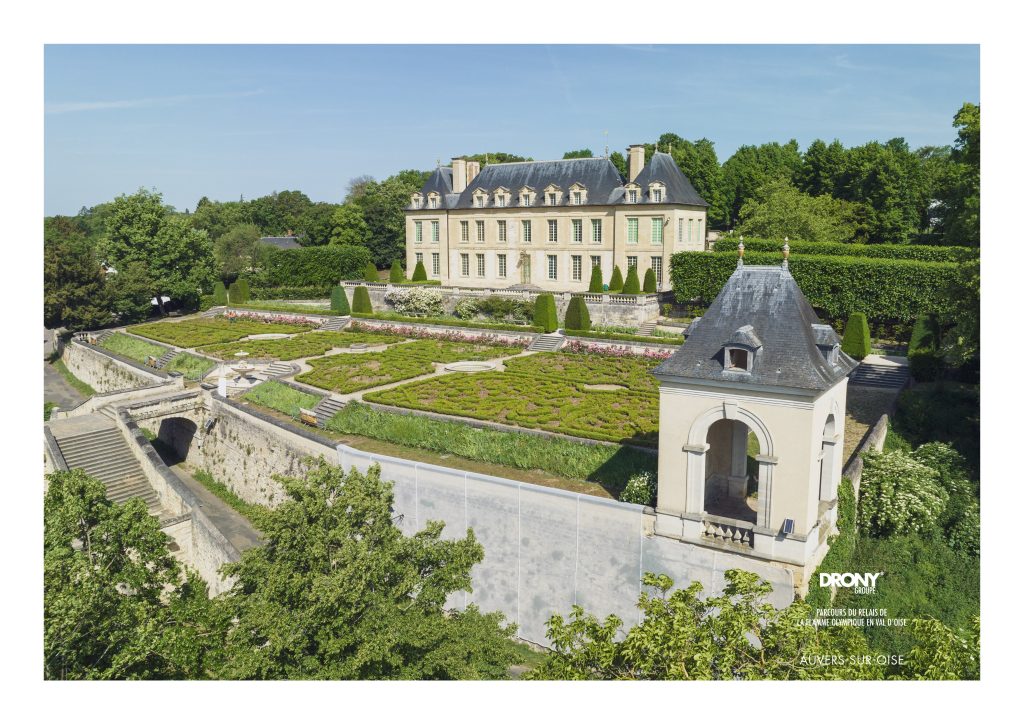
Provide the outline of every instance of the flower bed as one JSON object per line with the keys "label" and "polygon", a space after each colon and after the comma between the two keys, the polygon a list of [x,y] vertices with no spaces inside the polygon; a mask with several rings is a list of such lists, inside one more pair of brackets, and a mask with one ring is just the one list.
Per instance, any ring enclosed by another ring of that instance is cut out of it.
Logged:
{"label": "flower bed", "polygon": [[164,321],[138,325],[130,328],[132,333],[184,348],[193,348],[201,346],[238,340],[252,334],[279,333],[291,334],[308,331],[311,325],[275,322],[268,318],[257,316],[249,319],[237,316],[231,317],[222,316],[208,319],[194,319],[177,322]]}
{"label": "flower bed", "polygon": [[230,359],[239,351],[247,352],[252,358],[271,358],[284,361],[322,355],[333,348],[345,348],[355,343],[364,343],[372,345],[393,344],[402,340],[404,336],[382,332],[378,333],[315,331],[290,338],[250,340],[223,343],[202,347],[201,352],[222,359]]}
{"label": "flower bed", "polygon": [[464,320],[451,317],[410,317],[392,313],[353,313],[352,318],[369,319],[377,319],[387,321],[391,321],[461,327],[515,331],[530,333],[543,332],[542,328],[537,326],[486,322],[471,320]]}
{"label": "flower bed", "polygon": [[641,357],[659,361],[667,359],[673,355],[676,350],[670,349],[651,349],[620,345],[608,345],[588,342],[576,339],[571,339],[564,345],[563,350],[570,353],[600,355],[614,357]]}
{"label": "flower bed", "polygon": [[507,346],[524,348],[529,346],[530,340],[517,337],[512,337],[498,334],[462,332],[455,330],[432,329],[423,327],[384,325],[375,325],[371,323],[359,322],[352,322],[348,329],[352,331],[392,334],[407,338],[428,339],[455,342],[468,342],[481,344]]}

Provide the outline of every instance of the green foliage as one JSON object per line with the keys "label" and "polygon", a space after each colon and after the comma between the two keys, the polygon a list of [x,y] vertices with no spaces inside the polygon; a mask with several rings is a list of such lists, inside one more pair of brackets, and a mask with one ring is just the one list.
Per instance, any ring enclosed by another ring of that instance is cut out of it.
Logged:
{"label": "green foliage", "polygon": [[268,380],[251,388],[242,395],[242,399],[279,411],[294,418],[299,418],[299,408],[312,409],[320,401],[320,397],[302,391],[274,380]]}
{"label": "green foliage", "polygon": [[[628,442],[650,446],[657,445],[658,394],[656,382],[649,372],[659,361],[638,357],[620,357],[559,353],[541,353],[505,360],[505,371],[435,377],[365,394],[366,401],[521,426],[592,439],[621,443]],[[614,389],[593,389],[594,385],[614,385]]]}
{"label": "green foliage", "polygon": [[941,377],[945,367],[944,359],[938,351],[942,343],[943,331],[941,323],[936,315],[923,315],[915,321],[908,347],[908,357],[911,373],[917,382],[931,382]]}
{"label": "green foliage", "polygon": [[338,284],[331,288],[330,305],[331,311],[339,315],[349,315],[350,309],[347,296],[344,288]]}
{"label": "green foliage", "polygon": [[963,455],[972,480],[977,478],[980,465],[980,411],[978,386],[943,383],[922,383],[902,392],[897,402],[896,412],[891,421],[892,429],[912,445],[919,446],[935,441],[947,442]]}
{"label": "green foliage", "polygon": [[366,264],[363,270],[363,280],[367,282],[380,283],[380,278],[379,273],[375,265],[371,262]]}
{"label": "green foliage", "polygon": [[58,406],[55,402],[48,401],[44,401],[44,422],[49,420],[51,416],[52,410]]}
{"label": "green foliage", "polygon": [[101,342],[100,346],[113,352],[145,364],[149,357],[159,358],[169,349],[163,346],[151,343],[123,333],[114,333]]}
{"label": "green foliage", "polygon": [[631,475],[625,487],[619,496],[619,500],[624,502],[647,506],[655,505],[657,493],[657,482],[656,475],[647,470]]}
{"label": "green foliage", "polygon": [[368,289],[364,286],[360,285],[355,288],[353,292],[352,305],[352,314],[371,314],[373,311]]}
{"label": "green foliage", "polygon": [[639,294],[641,290],[637,268],[635,265],[628,268],[626,279],[622,289],[622,294]]}
{"label": "green foliage", "polygon": [[242,274],[255,272],[259,269],[262,256],[258,248],[262,234],[258,227],[250,223],[244,223],[235,226],[225,233],[216,238],[213,247],[214,256],[220,268],[220,275],[224,278],[233,280]]}
{"label": "green foliage", "polygon": [[971,500],[963,509],[959,516],[950,527],[947,534],[947,542],[950,549],[965,557],[976,557],[980,555],[980,504],[975,500]]}
{"label": "green foliage", "polygon": [[358,204],[349,202],[336,208],[332,217],[332,232],[330,241],[331,245],[362,246],[368,247],[372,245],[371,234],[369,228],[364,219],[362,211]]}
{"label": "green foliage", "polygon": [[215,479],[208,471],[200,469],[194,471],[192,476],[211,492],[226,503],[258,529],[261,529],[263,519],[269,512],[268,507],[247,502],[239,496],[225,484]]}
{"label": "green foliage", "polygon": [[648,268],[645,274],[643,284],[643,292],[646,294],[653,294],[657,292],[657,280],[653,268]]}
{"label": "green foliage", "polygon": [[943,188],[939,195],[943,215],[938,226],[947,242],[968,244],[974,246],[980,245],[980,106],[965,102],[954,118],[953,126],[959,130],[943,180]]}
{"label": "green foliage", "polygon": [[911,631],[916,645],[908,652],[906,664],[906,678],[921,680],[980,680],[980,617],[975,616],[968,631],[955,630],[934,619],[917,619],[911,622]]}
{"label": "green foliage", "polygon": [[228,298],[227,291],[223,282],[218,280],[214,286],[213,300],[215,306],[222,306],[227,304]]}
{"label": "green foliage", "polygon": [[417,261],[413,274],[412,281],[421,282],[428,281],[426,270],[424,265],[422,261]]}
{"label": "green foliage", "polygon": [[[664,133],[659,137],[657,145],[660,150],[669,152],[676,164],[691,182],[697,192],[708,204],[708,223],[719,224],[729,219],[723,176],[723,170],[719,163],[713,142],[705,138],[694,141],[684,139],[674,133]],[[612,162],[616,162],[615,156],[622,158],[620,173],[625,177],[625,159],[619,154],[612,154]],[[645,159],[649,161],[654,149],[654,144],[646,144]]]}
{"label": "green foliage", "polygon": [[224,676],[240,679],[458,679],[507,677],[508,666],[520,660],[512,642],[515,626],[504,626],[501,613],[483,614],[472,604],[463,611],[446,611],[446,601],[455,592],[469,590],[472,567],[483,559],[483,550],[470,529],[464,538],[443,539],[443,523],[431,522],[413,537],[404,537],[392,519],[393,485],[381,480],[379,465],[364,475],[353,469],[347,473],[320,460],[303,479],[279,478],[289,497],[264,517],[265,545],[247,550],[240,561],[225,568],[236,582],[224,606],[233,623],[226,637]]}
{"label": "green foliage", "polygon": [[[697,581],[675,591],[670,577],[645,572],[642,590],[638,604],[642,622],[622,634],[622,620],[612,614],[602,622],[575,604],[569,619],[554,614],[547,624],[553,651],[541,665],[526,675],[530,679],[668,680],[843,679],[873,679],[882,675],[878,664],[858,664],[850,659],[870,653],[862,635],[851,627],[821,628],[801,624],[814,613],[803,602],[778,610],[766,601],[772,586],[751,572],[732,569],[725,571],[726,586],[718,596],[703,596],[703,585]],[[845,661],[823,667],[812,662],[824,655]]]}
{"label": "green foliage", "polygon": [[[392,263],[389,274],[389,281],[392,283],[400,283],[406,281],[405,273],[399,259],[395,259]],[[415,278],[415,272],[414,274],[414,280]]]}
{"label": "green foliage", "polygon": [[497,464],[524,470],[541,470],[568,478],[599,483],[615,490],[621,490],[631,476],[639,472],[656,475],[657,457],[633,448],[614,445],[593,445],[524,433],[510,432],[474,427],[464,423],[435,420],[422,416],[376,410],[366,405],[350,402],[326,424],[326,429],[345,434],[356,434],[389,442],[458,456],[471,460]]}
{"label": "green foliage", "polygon": [[178,322],[164,321],[134,326],[130,331],[135,334],[183,348],[191,348],[237,340],[250,335],[274,333],[293,334],[310,330],[310,325],[293,324],[220,316],[212,318],[189,319]]}
{"label": "green foliage", "polygon": [[857,511],[858,501],[851,481],[844,477],[838,488],[838,507],[836,525],[839,533],[829,536],[829,549],[811,580],[808,596],[804,599],[810,607],[815,609],[828,607],[830,603],[830,588],[817,585],[819,580],[817,574],[821,572],[844,572],[853,570],[851,563],[856,550],[858,538],[857,523]]}
{"label": "green foliage", "polygon": [[[473,329],[500,330],[527,332],[542,332],[543,328],[532,325],[509,323],[495,323],[475,320],[465,320],[454,317],[440,317],[436,318],[418,317],[409,317],[390,312],[380,313],[360,313],[352,312],[354,317],[420,324],[440,325]],[[532,310],[529,315],[532,317]]]}
{"label": "green foliage", "polygon": [[325,286],[277,287],[267,287],[257,286],[250,289],[252,300],[308,300],[323,299],[329,297],[331,288],[338,284],[334,283]]}
{"label": "green foliage", "polygon": [[107,290],[110,294],[111,309],[118,323],[127,324],[146,320],[153,311],[152,283],[145,265],[140,262],[130,262],[121,268],[118,273],[108,277]]}
{"label": "green foliage", "polygon": [[249,284],[246,279],[242,278],[237,281],[239,298],[236,303],[246,304],[250,299],[250,293]]}
{"label": "green foliage", "polygon": [[525,324],[533,318],[535,310],[534,304],[529,301],[497,295],[493,295],[485,298],[463,299],[457,303],[454,312],[456,317],[463,319],[472,319],[478,317],[521,324]]}
{"label": "green foliage", "polygon": [[[866,244],[795,240],[791,237],[789,241],[792,262],[796,257],[809,256],[843,256],[942,262],[963,262],[978,258],[978,251],[969,247],[943,246],[931,246],[916,244],[899,245],[893,244]],[[781,236],[771,238],[753,238],[745,237],[743,241],[746,253],[759,252],[781,254],[782,247],[785,242]],[[734,235],[715,242],[714,252],[726,253],[734,257],[739,243],[738,237]]]}
{"label": "green foliage", "polygon": [[217,344],[202,347],[200,351],[204,354],[223,359],[232,359],[237,352],[245,351],[254,359],[273,359],[286,361],[322,355],[332,349],[347,348],[356,343],[381,344],[390,344],[401,341],[403,337],[382,332],[376,333],[353,332],[345,330],[340,332],[316,331],[300,334],[290,338],[250,340]]}
{"label": "green foliage", "polygon": [[263,286],[278,287],[316,286],[324,290],[344,279],[351,279],[359,277],[371,259],[371,254],[367,249],[355,246],[331,246],[308,247],[300,249],[273,249],[267,255],[265,279],[261,280]]}
{"label": "green foliage", "polygon": [[50,473],[44,503],[44,673],[45,679],[160,679],[205,678],[214,657],[210,655],[208,641],[219,639],[220,630],[203,581],[193,571],[183,569],[167,550],[169,538],[161,531],[159,521],[148,514],[145,503],[137,498],[120,505],[109,502],[103,483],[79,471]]}
{"label": "green foliage", "polygon": [[817,243],[828,242],[848,242],[863,233],[862,220],[865,212],[859,205],[835,199],[828,195],[812,196],[797,190],[787,179],[780,179],[766,184],[754,192],[743,204],[739,211],[740,222],[736,230],[739,233],[764,237],[783,237]]}
{"label": "green foliage", "polygon": [[926,531],[936,526],[950,496],[943,487],[936,471],[902,452],[889,452],[871,452],[863,454],[864,466],[860,490],[860,523],[865,530],[877,536],[884,536],[899,532]]}
{"label": "green foliage", "polygon": [[243,302],[241,292],[238,281],[233,281],[228,288],[228,300],[230,304],[240,304]]}
{"label": "green foliage", "polygon": [[89,398],[95,395],[96,391],[89,385],[72,374],[61,359],[57,359],[52,362],[53,368],[78,392],[85,398]]}
{"label": "green foliage", "polygon": [[545,293],[538,295],[534,301],[534,326],[542,328],[545,333],[555,332],[558,328],[557,310],[554,298],[552,294]]}
{"label": "green foliage", "polygon": [[608,291],[611,293],[621,293],[623,290],[623,280],[621,272],[618,266],[615,264],[608,286]]}
{"label": "green foliage", "polygon": [[852,312],[849,317],[846,324],[842,342],[842,351],[857,360],[861,360],[871,353],[871,338],[866,315],[861,312]]}
{"label": "green foliage", "polygon": [[384,302],[391,305],[398,314],[413,316],[437,317],[445,314],[444,299],[439,289],[425,287],[414,287],[405,289],[391,289],[384,294]]}
{"label": "green foliage", "polygon": [[602,293],[604,289],[602,271],[600,266],[593,266],[588,292],[593,293]]}
{"label": "green foliage", "polygon": [[78,226],[65,217],[47,219],[44,229],[44,297],[43,301],[44,323],[48,328],[66,327],[73,331],[92,329],[106,325],[112,320],[110,293],[106,285],[106,277],[93,248]]}
{"label": "green foliage", "polygon": [[678,334],[672,335],[667,333],[663,336],[659,334],[648,336],[626,333],[589,330],[577,334],[575,330],[571,330],[567,328],[565,333],[569,336],[580,336],[590,338],[649,343],[682,345],[685,340],[682,334]]}
{"label": "green foliage", "polygon": [[[730,220],[744,219],[744,209],[751,200],[761,204],[765,203],[774,193],[765,194],[764,190],[766,186],[777,188],[788,185],[801,162],[797,141],[792,140],[783,145],[773,142],[757,146],[743,145],[722,165],[722,188]],[[751,211],[747,208],[748,217]]]}
{"label": "green foliage", "polygon": [[589,158],[593,158],[593,152],[588,148],[578,150],[568,151],[563,154],[563,159]]}
{"label": "green foliage", "polygon": [[573,296],[570,301],[566,311],[565,320],[565,329],[572,330],[585,331],[590,329],[591,323],[589,312],[584,300],[581,296]]}
{"label": "green foliage", "polygon": [[183,352],[171,359],[163,369],[168,372],[177,372],[181,374],[186,378],[192,380],[199,380],[216,365],[209,359]]}

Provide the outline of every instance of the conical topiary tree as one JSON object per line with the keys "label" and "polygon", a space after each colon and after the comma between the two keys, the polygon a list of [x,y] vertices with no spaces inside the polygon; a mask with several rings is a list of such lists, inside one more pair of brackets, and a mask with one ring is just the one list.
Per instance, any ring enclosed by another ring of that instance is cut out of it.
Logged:
{"label": "conical topiary tree", "polygon": [[227,289],[222,281],[217,281],[214,286],[213,294],[215,305],[224,305],[227,303],[228,297]]}
{"label": "conical topiary tree", "polygon": [[863,360],[871,351],[871,339],[866,314],[859,312],[852,312],[848,318],[841,348],[845,353],[858,360]]}
{"label": "conical topiary tree", "polygon": [[368,290],[365,286],[360,285],[354,290],[351,308],[353,314],[373,314],[372,306],[369,295]]}
{"label": "conical topiary tree", "polygon": [[657,280],[653,268],[649,268],[645,274],[643,285],[643,292],[648,294],[657,293]]}
{"label": "conical topiary tree", "polygon": [[585,331],[589,330],[591,325],[588,308],[583,298],[579,296],[574,296],[571,299],[567,308],[564,322],[566,330],[574,330]]}
{"label": "conical topiary tree", "polygon": [[535,301],[534,320],[534,325],[541,328],[546,334],[557,330],[558,326],[556,305],[552,294],[539,294]]}
{"label": "conical topiary tree", "polygon": [[340,284],[331,288],[331,310],[337,314],[342,315],[346,315],[350,314],[350,308],[344,288]]}
{"label": "conical topiary tree", "polygon": [[406,281],[405,274],[403,269],[399,260],[395,259],[392,264],[389,275],[389,281],[392,283],[400,283]]}
{"label": "conical topiary tree", "polygon": [[622,289],[622,294],[639,294],[641,290],[638,274],[636,266],[630,266],[628,270],[626,279]]}
{"label": "conical topiary tree", "polygon": [[250,293],[248,281],[243,278],[237,281],[240,297],[240,303],[246,303],[250,301]]}
{"label": "conical topiary tree", "polygon": [[621,272],[618,266],[616,264],[613,269],[612,275],[608,285],[609,287],[608,291],[611,293],[621,293],[623,289],[623,280]]}
{"label": "conical topiary tree", "polygon": [[412,281],[417,282],[427,281],[427,274],[425,270],[425,267],[422,261],[418,261],[415,267],[412,279]]}
{"label": "conical topiary tree", "polygon": [[241,304],[242,302],[241,292],[238,280],[230,284],[227,291],[229,304]]}
{"label": "conical topiary tree", "polygon": [[379,282],[380,279],[378,271],[372,262],[366,265],[363,276],[365,281],[370,282]]}
{"label": "conical topiary tree", "polygon": [[589,293],[603,293],[603,277],[601,267],[595,265],[592,269],[592,274],[589,287]]}

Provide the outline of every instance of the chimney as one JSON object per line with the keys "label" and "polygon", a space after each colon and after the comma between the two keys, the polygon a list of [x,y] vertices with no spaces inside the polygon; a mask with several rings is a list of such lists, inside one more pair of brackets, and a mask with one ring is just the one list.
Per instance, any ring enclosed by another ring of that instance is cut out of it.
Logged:
{"label": "chimney", "polygon": [[452,189],[453,193],[460,193],[465,190],[467,183],[467,161],[463,158],[452,158]]}
{"label": "chimney", "polygon": [[644,166],[644,161],[645,151],[644,146],[635,144],[628,148],[628,181],[634,181],[641,171]]}
{"label": "chimney", "polygon": [[473,182],[473,181],[480,171],[480,165],[479,161],[466,161],[466,171],[467,177],[466,181],[467,185]]}

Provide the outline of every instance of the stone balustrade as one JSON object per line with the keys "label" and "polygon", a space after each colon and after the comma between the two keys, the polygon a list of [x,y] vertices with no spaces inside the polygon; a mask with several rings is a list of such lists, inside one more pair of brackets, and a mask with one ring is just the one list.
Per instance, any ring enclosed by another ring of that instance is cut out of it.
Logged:
{"label": "stone balustrade", "polygon": [[753,532],[754,524],[746,521],[710,515],[704,515],[701,521],[702,528],[701,533],[702,537],[718,542],[730,543],[753,548]]}

